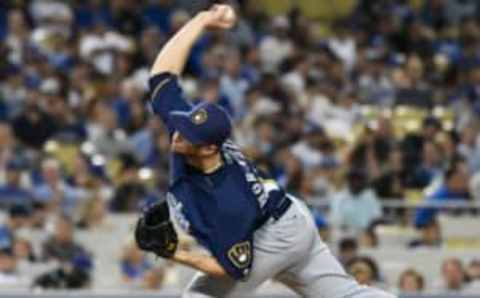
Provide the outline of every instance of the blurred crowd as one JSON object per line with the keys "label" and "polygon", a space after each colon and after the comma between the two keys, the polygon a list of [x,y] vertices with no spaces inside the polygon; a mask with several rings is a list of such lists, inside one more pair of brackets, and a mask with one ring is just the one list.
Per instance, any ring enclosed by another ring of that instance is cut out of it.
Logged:
{"label": "blurred crowd", "polygon": [[[326,22],[307,18],[297,6],[282,15],[270,15],[262,9],[261,1],[232,1],[241,17],[236,27],[228,32],[208,32],[195,44],[182,79],[184,91],[192,101],[215,101],[230,112],[236,128],[234,139],[244,148],[246,154],[292,193],[310,204],[320,232],[327,240],[333,227],[357,238],[347,238],[346,247],[376,246],[375,225],[386,224],[415,227],[420,233],[407,247],[441,247],[443,243],[434,205],[438,202],[471,202],[473,207],[453,211],[457,215],[477,215],[473,205],[480,197],[480,2],[473,0],[381,0],[377,1],[359,0],[349,15]],[[4,219],[0,229],[0,284],[20,284],[27,287],[74,288],[89,287],[95,256],[74,240],[74,231],[103,229],[112,213],[136,213],[145,204],[165,194],[168,182],[169,137],[158,118],[152,116],[147,83],[150,67],[162,46],[206,1],[145,0],[141,1],[115,0],[60,1],[54,0],[18,0],[0,2],[0,205]],[[145,288],[159,288],[165,272],[146,260],[142,253],[130,244],[118,266],[124,277]],[[446,289],[460,290],[480,278],[478,259],[466,265],[453,258],[442,265]],[[352,274],[368,283],[382,281],[374,260],[356,256],[344,262]],[[397,285],[407,291],[424,289],[423,278],[414,270],[407,270]],[[27,280],[21,279],[22,264],[47,263],[53,259],[55,266]],[[386,208],[385,202],[417,202],[418,209]],[[40,247],[35,250],[26,231],[41,231]]]}
{"label": "blurred crowd", "polygon": [[445,259],[440,265],[440,279],[435,281],[431,284],[426,284],[426,278],[419,272],[412,268],[408,268],[401,272],[396,285],[387,284],[379,265],[372,257],[360,255],[358,253],[358,245],[356,240],[352,238],[346,238],[339,242],[338,254],[340,260],[350,274],[361,284],[382,288],[390,290],[395,289],[398,293],[411,294],[426,292],[437,294],[449,295],[468,294],[478,294],[480,285],[479,277],[480,271],[480,264],[479,260],[473,260],[466,264],[459,259],[454,257]]}

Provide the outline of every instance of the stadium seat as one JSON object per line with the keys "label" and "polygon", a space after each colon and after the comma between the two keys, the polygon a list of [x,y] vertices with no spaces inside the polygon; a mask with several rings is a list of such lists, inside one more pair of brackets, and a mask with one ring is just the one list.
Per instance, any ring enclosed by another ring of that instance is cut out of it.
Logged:
{"label": "stadium seat", "polygon": [[458,250],[467,249],[480,249],[480,231],[477,227],[479,226],[479,218],[475,216],[453,216],[441,214],[438,218],[441,227],[443,237],[446,241],[447,248]]}
{"label": "stadium seat", "polygon": [[396,248],[407,247],[409,242],[415,237],[416,231],[411,227],[406,227],[386,225],[379,225],[374,229],[377,234],[380,248]]}

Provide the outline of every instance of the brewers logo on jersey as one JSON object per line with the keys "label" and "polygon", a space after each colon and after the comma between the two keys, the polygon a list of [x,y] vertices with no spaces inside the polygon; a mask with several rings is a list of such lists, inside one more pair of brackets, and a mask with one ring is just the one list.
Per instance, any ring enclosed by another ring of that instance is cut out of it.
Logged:
{"label": "brewers logo on jersey", "polygon": [[250,263],[251,255],[250,251],[251,251],[250,243],[249,241],[245,241],[234,245],[228,252],[228,256],[232,263],[239,268],[245,268]]}

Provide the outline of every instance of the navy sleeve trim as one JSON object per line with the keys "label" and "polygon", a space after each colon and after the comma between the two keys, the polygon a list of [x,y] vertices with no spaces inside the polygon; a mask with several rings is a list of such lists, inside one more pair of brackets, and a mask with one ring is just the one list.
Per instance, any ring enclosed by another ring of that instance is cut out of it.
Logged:
{"label": "navy sleeve trim", "polygon": [[150,77],[148,83],[151,93],[152,100],[156,94],[157,96],[158,91],[169,81],[173,79],[178,79],[178,76],[169,72],[161,72]]}
{"label": "navy sleeve trim", "polygon": [[153,90],[151,98],[154,100],[156,96],[161,89],[163,87],[172,79],[170,78],[165,78],[159,83],[157,85]]}
{"label": "navy sleeve trim", "polygon": [[191,106],[187,100],[183,95],[183,91],[178,81],[178,76],[168,72],[161,72],[163,73],[156,74],[149,79],[150,99],[150,104],[154,113],[159,116],[166,125],[171,135],[173,132],[173,127],[171,123],[169,123],[170,119],[169,112],[176,111],[186,111],[190,110]]}

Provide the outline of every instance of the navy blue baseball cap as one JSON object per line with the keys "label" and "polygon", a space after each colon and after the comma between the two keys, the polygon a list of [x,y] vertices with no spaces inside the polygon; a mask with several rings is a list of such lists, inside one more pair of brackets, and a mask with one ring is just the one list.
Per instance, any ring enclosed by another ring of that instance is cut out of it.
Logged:
{"label": "navy blue baseball cap", "polygon": [[212,145],[210,144],[221,145],[230,137],[232,130],[232,122],[227,112],[223,108],[216,104],[205,102],[196,105],[189,111],[173,111],[169,113],[171,125],[185,138],[194,145]]}

